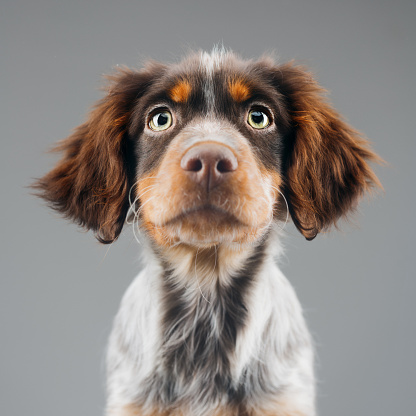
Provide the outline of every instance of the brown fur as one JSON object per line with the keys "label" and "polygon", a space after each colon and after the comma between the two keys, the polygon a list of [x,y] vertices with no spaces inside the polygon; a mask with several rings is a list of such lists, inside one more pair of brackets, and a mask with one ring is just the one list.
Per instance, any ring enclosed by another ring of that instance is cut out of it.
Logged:
{"label": "brown fur", "polygon": [[324,91],[304,68],[289,63],[280,67],[276,75],[278,87],[287,99],[293,122],[293,127],[286,165],[286,192],[293,221],[302,234],[309,240],[313,239],[318,233],[336,223],[336,221],[354,207],[359,196],[375,187],[382,187],[367,161],[380,162],[380,158],[368,148],[367,142],[353,129],[344,122],[340,116],[326,101],[323,96]]}
{"label": "brown fur", "polygon": [[251,95],[251,91],[249,86],[247,82],[241,79],[233,79],[229,81],[228,86],[229,91],[231,96],[235,101],[239,103],[245,101],[249,99]]}
{"label": "brown fur", "polygon": [[177,103],[185,103],[188,99],[192,89],[190,83],[186,80],[182,80],[175,84],[174,87],[169,91],[169,95],[172,100]]}
{"label": "brown fur", "polygon": [[153,71],[143,71],[139,73],[124,69],[109,78],[111,83],[107,96],[98,102],[87,121],[76,129],[74,133],[58,145],[55,150],[64,153],[64,157],[53,170],[35,183],[34,188],[39,191],[39,195],[46,199],[52,207],[86,228],[94,230],[99,241],[103,243],[110,243],[118,237],[123,226],[128,208],[128,191],[133,179],[133,166],[128,155],[131,151],[126,135],[132,105],[137,97],[142,94],[145,84],[149,82],[153,75]]}

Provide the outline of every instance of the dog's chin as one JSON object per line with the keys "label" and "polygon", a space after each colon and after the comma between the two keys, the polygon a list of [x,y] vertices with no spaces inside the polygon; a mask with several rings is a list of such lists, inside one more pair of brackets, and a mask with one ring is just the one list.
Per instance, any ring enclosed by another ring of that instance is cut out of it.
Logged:
{"label": "dog's chin", "polygon": [[235,214],[214,206],[206,205],[201,207],[185,211],[168,220],[159,228],[167,238],[176,243],[180,243],[201,248],[206,248],[223,244],[248,244],[253,243],[259,239],[264,234],[264,227],[244,223]]}

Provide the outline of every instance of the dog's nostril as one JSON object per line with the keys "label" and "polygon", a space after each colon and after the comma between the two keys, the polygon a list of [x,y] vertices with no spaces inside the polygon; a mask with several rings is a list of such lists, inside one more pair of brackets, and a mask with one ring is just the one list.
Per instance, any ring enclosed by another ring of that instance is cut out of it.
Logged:
{"label": "dog's nostril", "polygon": [[223,160],[219,160],[217,163],[216,169],[221,173],[225,173],[234,171],[236,168],[235,163],[233,163],[233,160],[229,159],[221,159]]}
{"label": "dog's nostril", "polygon": [[200,159],[198,158],[195,158],[187,160],[185,166],[184,165],[185,170],[193,172],[198,172],[202,169],[203,165]]}

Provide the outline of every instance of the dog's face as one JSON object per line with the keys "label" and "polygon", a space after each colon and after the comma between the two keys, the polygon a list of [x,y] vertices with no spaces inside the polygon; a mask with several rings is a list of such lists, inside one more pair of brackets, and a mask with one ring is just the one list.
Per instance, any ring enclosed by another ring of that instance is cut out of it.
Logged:
{"label": "dog's face", "polygon": [[282,182],[282,164],[283,138],[288,129],[289,119],[282,96],[271,84],[271,80],[256,76],[260,68],[255,65],[248,65],[230,58],[215,62],[211,57],[205,56],[205,60],[193,59],[186,64],[165,72],[137,105],[134,110],[130,137],[137,137],[137,183],[134,190],[139,202],[142,223],[159,245],[172,245],[180,242],[200,246],[208,246],[224,242],[249,243],[261,237],[272,220]]}
{"label": "dog's face", "polygon": [[304,69],[290,64],[277,66],[269,60],[243,61],[229,53],[201,53],[172,66],[151,63],[141,71],[122,70],[111,78],[112,83],[106,97],[98,103],[87,122],[80,126],[59,148],[65,152],[64,158],[56,168],[38,182],[42,195],[57,209],[87,228],[95,230],[100,241],[110,243],[119,235],[127,216],[134,216],[152,239],[160,246],[183,244],[199,247],[207,247],[224,243],[254,243],[264,235],[273,221],[285,218],[288,209],[295,224],[306,238],[313,239],[320,230],[331,225],[351,208],[360,195],[378,182],[366,161],[377,159],[357,133],[344,123],[322,97],[322,90]]}

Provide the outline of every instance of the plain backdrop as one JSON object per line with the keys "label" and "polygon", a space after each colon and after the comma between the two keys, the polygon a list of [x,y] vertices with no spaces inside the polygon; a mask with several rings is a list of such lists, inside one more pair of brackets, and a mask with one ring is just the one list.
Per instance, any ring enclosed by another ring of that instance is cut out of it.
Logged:
{"label": "plain backdrop", "polygon": [[87,111],[101,95],[102,76],[120,63],[138,68],[146,58],[175,62],[190,49],[210,49],[218,42],[247,58],[257,57],[267,51],[274,51],[282,62],[293,58],[309,66],[317,75],[319,82],[331,91],[330,100],[349,122],[371,139],[374,148],[389,164],[375,169],[386,191],[377,197],[363,201],[353,223],[308,243],[291,225],[287,226],[286,253],[280,265],[298,293],[316,343],[319,415],[326,416],[383,416],[416,414],[416,335],[415,188],[416,2],[412,0],[284,1],[222,0],[84,1],[0,0],[0,181],[1,185],[0,376],[0,414],[6,416],[47,416],[102,415],[105,403],[103,362],[106,340],[123,292],[140,269],[139,248],[128,226],[118,242],[110,246],[100,246],[91,233],[84,233],[46,208],[44,203],[31,195],[26,186],[53,166],[58,158],[45,152],[58,140],[67,136],[84,118]]}

